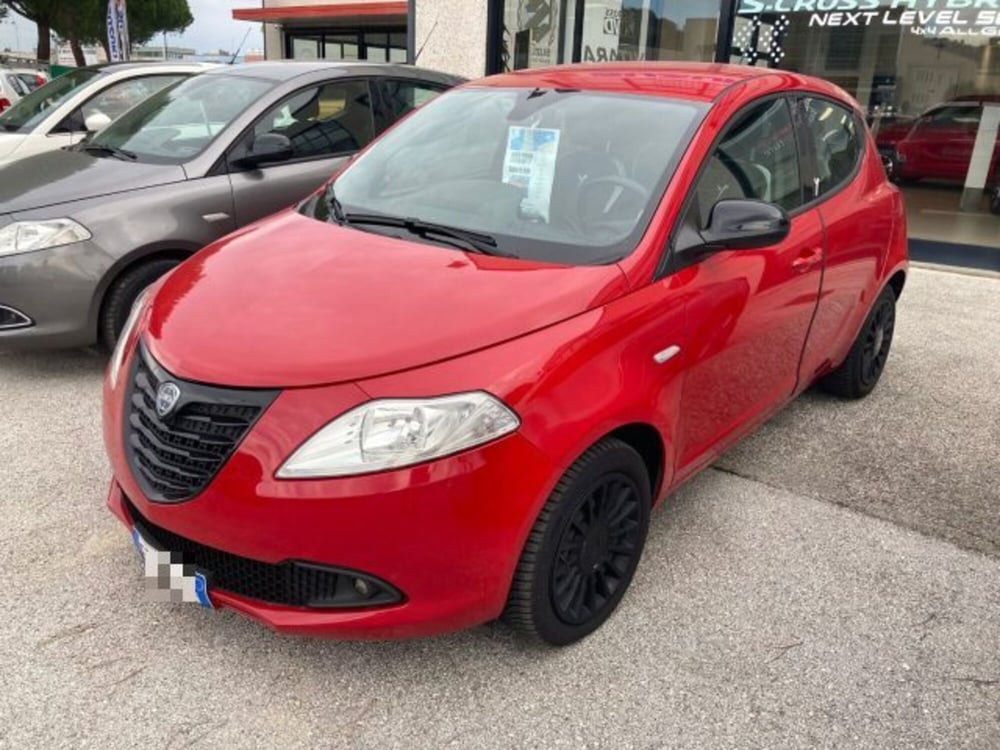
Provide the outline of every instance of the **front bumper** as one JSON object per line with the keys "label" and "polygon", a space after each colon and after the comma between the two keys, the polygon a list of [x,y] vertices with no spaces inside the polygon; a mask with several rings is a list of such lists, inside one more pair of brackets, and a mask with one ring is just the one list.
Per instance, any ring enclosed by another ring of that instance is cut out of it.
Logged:
{"label": "front bumper", "polygon": [[0,305],[12,308],[30,319],[31,325],[8,329],[0,328],[0,348],[59,348],[91,345],[96,341],[96,323],[95,294],[113,260],[92,240],[60,247],[0,257]]}
{"label": "front bumper", "polygon": [[518,432],[465,453],[396,471],[326,480],[276,480],[273,474],[300,443],[331,419],[369,399],[358,387],[350,384],[284,391],[277,397],[208,486],[191,500],[177,503],[153,503],[143,494],[130,469],[123,448],[124,433],[122,418],[124,382],[115,387],[105,384],[104,433],[114,475],[107,502],[112,512],[130,527],[126,496],[144,518],[176,535],[231,554],[271,564],[297,560],[362,572],[389,584],[404,595],[404,602],[377,607],[344,609],[288,606],[242,596],[221,588],[209,589],[213,604],[238,611],[278,631],[345,638],[381,639],[424,636],[470,627],[496,618],[503,610],[514,568],[533,520],[551,488],[555,470],[549,459]]}

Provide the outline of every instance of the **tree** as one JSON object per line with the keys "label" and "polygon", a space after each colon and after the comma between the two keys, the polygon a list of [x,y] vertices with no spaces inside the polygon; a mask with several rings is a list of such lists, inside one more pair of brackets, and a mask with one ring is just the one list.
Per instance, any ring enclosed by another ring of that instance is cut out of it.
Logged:
{"label": "tree", "polygon": [[61,5],[67,4],[58,0],[0,0],[1,5],[30,20],[35,22],[38,33],[37,56],[39,61],[48,63],[51,59],[51,34],[53,27],[53,21]]}
{"label": "tree", "polygon": [[[127,9],[129,36],[133,45],[142,45],[161,32],[180,33],[194,21],[187,0],[127,0]],[[75,0],[65,19],[67,26],[58,28],[59,32],[71,40],[75,39],[85,43],[100,43],[107,49],[107,37],[106,20],[107,0]]]}
{"label": "tree", "polygon": [[[53,31],[70,43],[77,65],[85,64],[81,45],[99,43],[107,50],[107,30],[106,26],[107,0],[0,0],[0,8],[9,8],[26,18],[35,22],[38,29],[38,59],[49,62],[51,55],[50,35]],[[187,0],[128,0],[127,7],[130,40],[135,44],[143,44],[160,32],[181,32],[193,22]]]}

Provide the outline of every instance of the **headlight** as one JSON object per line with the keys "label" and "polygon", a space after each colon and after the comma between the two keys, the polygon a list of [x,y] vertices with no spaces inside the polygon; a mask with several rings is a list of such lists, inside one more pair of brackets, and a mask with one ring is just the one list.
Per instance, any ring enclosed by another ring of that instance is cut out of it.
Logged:
{"label": "headlight", "polygon": [[136,299],[120,334],[109,364],[108,375],[109,381],[112,388],[116,387],[123,362],[126,354],[128,342],[133,336],[136,327],[149,299],[150,291],[147,287]]}
{"label": "headlight", "polygon": [[34,221],[19,221],[8,225],[0,230],[0,256],[17,254],[71,244],[90,239],[92,235],[85,227],[68,218]]}
{"label": "headlight", "polygon": [[442,397],[422,399],[389,399],[372,401],[355,408],[326,425],[294,452],[277,473],[278,478],[290,479],[344,476],[404,467],[458,452],[493,440],[516,430],[519,425],[519,418],[500,401],[485,392],[472,392]]}

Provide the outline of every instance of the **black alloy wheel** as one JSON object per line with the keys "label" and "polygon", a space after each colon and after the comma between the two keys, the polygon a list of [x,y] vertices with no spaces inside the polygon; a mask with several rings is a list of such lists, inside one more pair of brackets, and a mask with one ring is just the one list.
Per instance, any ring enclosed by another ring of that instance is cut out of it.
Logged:
{"label": "black alloy wheel", "polygon": [[571,625],[583,624],[598,614],[626,581],[632,562],[641,545],[640,532],[642,521],[639,490],[632,479],[622,474],[610,474],[594,485],[589,494],[578,506],[563,531],[550,578],[550,593],[555,611],[560,620]]}
{"label": "black alloy wheel", "polygon": [[864,387],[874,387],[883,371],[889,354],[895,323],[895,308],[894,301],[883,298],[879,302],[870,317],[865,335],[865,343],[862,351],[861,366],[861,380]]}
{"label": "black alloy wheel", "polygon": [[552,645],[568,645],[593,632],[613,613],[632,580],[644,547],[651,506],[651,486],[647,466],[635,448],[616,438],[605,438],[587,450],[563,475],[534,522],[516,568],[503,618],[523,634]]}
{"label": "black alloy wheel", "polygon": [[885,369],[894,335],[896,298],[894,290],[889,286],[879,295],[844,362],[836,369],[820,379],[818,384],[824,390],[839,397],[857,399],[866,396],[874,389]]}

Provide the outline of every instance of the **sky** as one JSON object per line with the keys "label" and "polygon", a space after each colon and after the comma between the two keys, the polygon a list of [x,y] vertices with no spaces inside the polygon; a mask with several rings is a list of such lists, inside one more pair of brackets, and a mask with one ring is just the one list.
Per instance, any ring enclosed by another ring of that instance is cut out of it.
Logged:
{"label": "sky", "polygon": [[[194,22],[182,35],[170,34],[167,41],[170,46],[194,48],[199,53],[222,49],[236,51],[248,29],[252,30],[242,50],[263,49],[262,25],[236,21],[232,17],[232,9],[242,7],[260,7],[261,3],[250,0],[188,0]],[[10,12],[6,21],[0,23],[0,50],[9,49],[22,51],[34,49],[37,43],[35,24]],[[162,36],[155,42],[162,45]]]}

